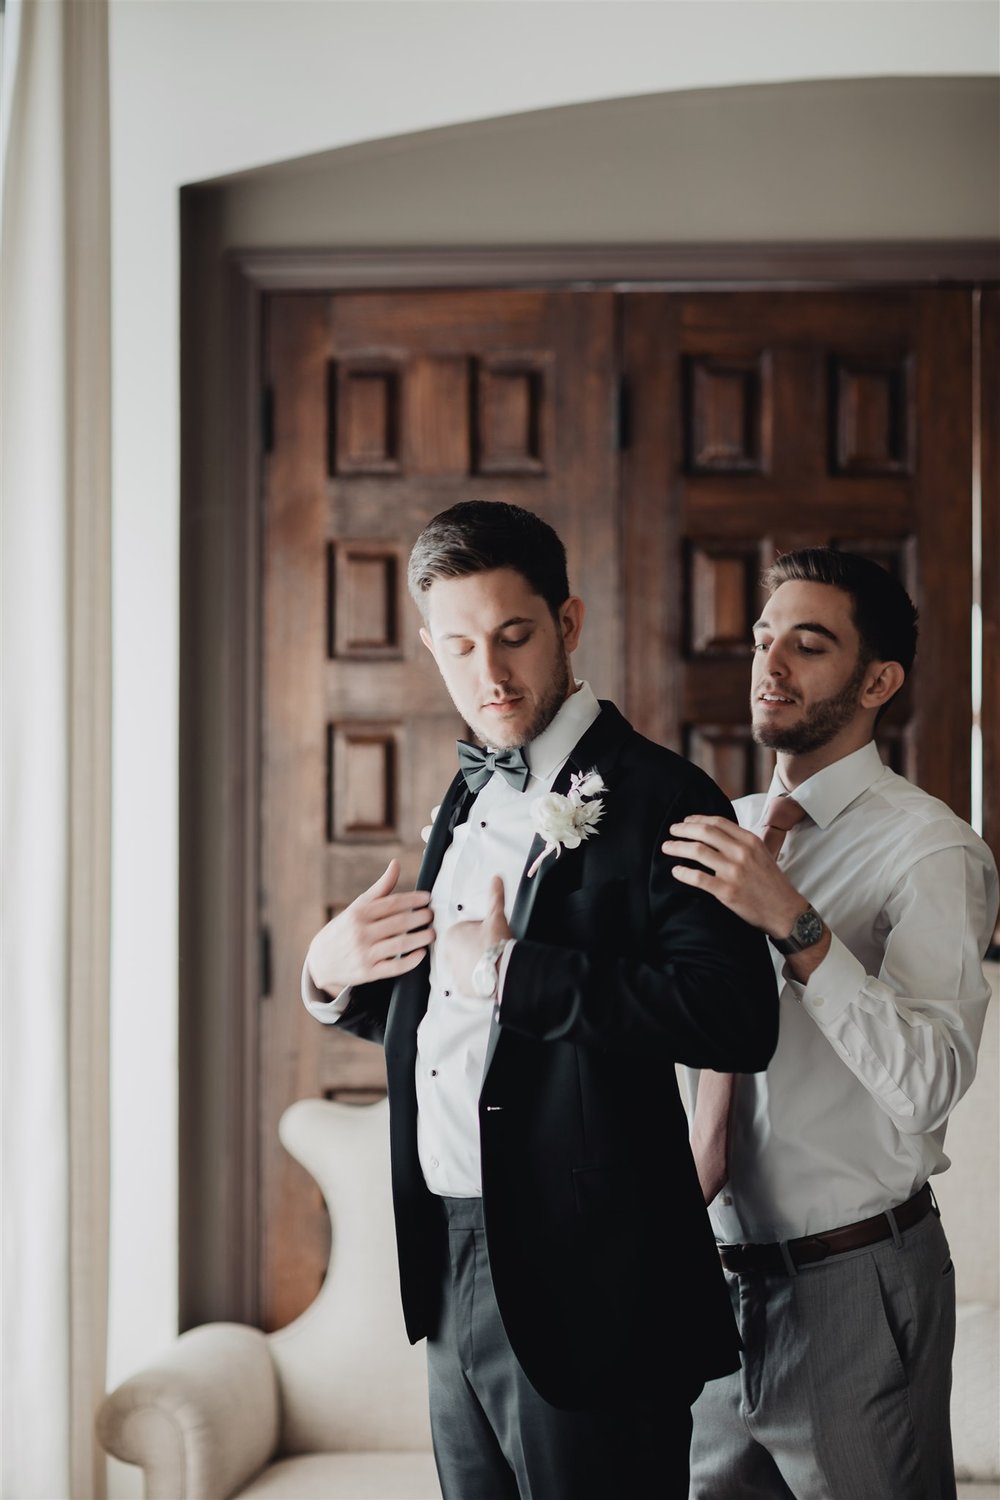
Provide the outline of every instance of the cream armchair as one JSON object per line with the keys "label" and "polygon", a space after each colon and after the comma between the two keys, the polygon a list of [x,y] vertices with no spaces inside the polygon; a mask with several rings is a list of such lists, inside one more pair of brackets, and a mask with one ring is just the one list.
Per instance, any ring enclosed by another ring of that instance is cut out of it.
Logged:
{"label": "cream armchair", "polygon": [[297,1321],[274,1335],[236,1324],[209,1324],[182,1335],[160,1360],[125,1382],[104,1401],[97,1418],[99,1440],[111,1455],[143,1468],[147,1500],[223,1500],[236,1496],[261,1500],[440,1500],[429,1435],[424,1351],[406,1343],[399,1306],[388,1167],[388,1105],[353,1107],[310,1098],[291,1106],[279,1124],[282,1143],[320,1183],[334,1226],[330,1268],[320,1295]]}

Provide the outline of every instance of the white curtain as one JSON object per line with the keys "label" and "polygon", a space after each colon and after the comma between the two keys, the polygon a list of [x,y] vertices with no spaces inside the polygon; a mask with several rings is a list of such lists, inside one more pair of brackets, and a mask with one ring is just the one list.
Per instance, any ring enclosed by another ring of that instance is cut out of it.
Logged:
{"label": "white curtain", "polygon": [[8,0],[3,25],[2,321],[0,331],[3,733],[2,800],[3,1048],[3,1495],[9,1500],[84,1500],[104,1494],[104,1465],[93,1441],[93,1411],[103,1391],[107,1302],[108,982],[110,810],[110,303],[108,36],[106,0]]}

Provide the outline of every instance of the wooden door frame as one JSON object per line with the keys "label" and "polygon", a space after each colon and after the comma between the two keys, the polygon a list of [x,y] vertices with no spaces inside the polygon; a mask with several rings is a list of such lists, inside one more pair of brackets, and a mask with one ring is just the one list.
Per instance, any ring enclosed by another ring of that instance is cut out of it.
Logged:
{"label": "wooden door frame", "polygon": [[[267,293],[538,287],[588,290],[804,290],[993,285],[1000,281],[1000,254],[994,241],[802,243],[334,251],[242,250],[212,259],[213,226],[195,199],[182,203],[180,904],[180,1328],[212,1319],[256,1322],[259,1163],[256,1142],[259,992],[267,956],[260,951],[258,925],[261,508],[262,484],[259,437],[269,418],[261,408],[261,302]],[[995,487],[985,531],[1000,532]],[[221,342],[214,359],[204,349],[213,336]],[[204,409],[217,411],[222,421],[205,421]],[[995,618],[986,630],[996,640],[1000,625]]]}

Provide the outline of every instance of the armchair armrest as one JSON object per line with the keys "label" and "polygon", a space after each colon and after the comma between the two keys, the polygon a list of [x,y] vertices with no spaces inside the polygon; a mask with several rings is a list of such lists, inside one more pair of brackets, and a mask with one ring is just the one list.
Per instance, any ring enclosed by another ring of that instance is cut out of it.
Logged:
{"label": "armchair armrest", "polygon": [[104,1448],[115,1457],[144,1468],[146,1500],[228,1500],[275,1454],[279,1435],[280,1405],[277,1378],[264,1333],[244,1325],[218,1323],[196,1328],[181,1336],[157,1362],[126,1380],[103,1401],[96,1418],[97,1435]]}

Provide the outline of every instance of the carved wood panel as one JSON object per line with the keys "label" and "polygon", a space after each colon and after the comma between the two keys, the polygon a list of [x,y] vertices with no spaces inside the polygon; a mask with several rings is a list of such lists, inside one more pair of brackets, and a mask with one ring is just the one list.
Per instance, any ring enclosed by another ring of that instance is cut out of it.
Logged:
{"label": "carved wood panel", "polygon": [[915,413],[913,403],[912,362],[910,358],[882,360],[834,356],[831,361],[831,403],[830,444],[835,472],[843,474],[885,474],[911,471],[914,459],[913,448]]}

